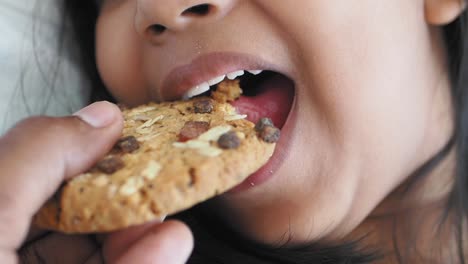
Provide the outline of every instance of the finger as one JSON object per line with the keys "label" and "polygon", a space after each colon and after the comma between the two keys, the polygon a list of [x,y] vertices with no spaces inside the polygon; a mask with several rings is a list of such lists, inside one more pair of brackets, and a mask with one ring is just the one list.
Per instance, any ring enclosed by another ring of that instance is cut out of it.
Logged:
{"label": "finger", "polygon": [[116,263],[122,264],[137,263],[145,264],[146,263],[156,263],[179,264],[185,263],[191,254],[193,247],[193,238],[191,232],[185,224],[177,221],[167,221],[150,229],[146,235],[134,243],[122,256],[117,259]]}
{"label": "finger", "polygon": [[53,233],[37,241],[28,245],[19,250],[19,257],[22,263],[47,263],[51,264],[56,263],[81,264],[89,260],[95,253],[100,251],[95,241],[90,236],[68,235]]}
{"label": "finger", "polygon": [[103,254],[106,260],[110,263],[114,262],[129,248],[140,238],[150,231],[149,230],[157,225],[161,224],[162,220],[155,220],[155,221],[145,224],[131,227],[124,230],[118,231],[110,234],[104,237]]}
{"label": "finger", "polygon": [[135,226],[130,227],[126,229],[110,233],[106,233],[96,234],[95,237],[96,241],[101,245],[105,242],[107,245],[112,244],[111,248],[120,247],[118,244],[114,245],[115,242],[124,244],[127,246],[135,241],[144,234],[147,230],[155,225],[162,223],[166,217],[166,216],[160,218],[141,225]]}
{"label": "finger", "polygon": [[11,246],[18,247],[24,237],[31,218],[47,198],[53,194],[64,178],[73,176],[89,168],[99,157],[104,155],[112,146],[121,133],[123,123],[120,111],[116,106],[106,102],[100,102],[92,105],[78,112],[75,116],[62,118],[40,117],[30,118],[21,122],[0,139],[0,185],[0,232],[3,236],[0,240],[1,246]]}
{"label": "finger", "polygon": [[2,261],[2,263],[18,263],[18,258],[15,252],[9,251],[11,250],[0,249],[0,258]]}
{"label": "finger", "polygon": [[[114,248],[105,246],[104,257],[110,263],[118,263],[122,264],[131,263],[161,263],[174,264],[185,263],[189,257],[193,247],[193,238],[191,233],[186,225],[178,221],[171,220],[157,225],[153,225],[149,228],[143,228],[137,231],[144,231],[144,235],[137,240],[129,244],[125,248],[119,247]],[[119,239],[118,234],[117,237],[109,237],[109,244],[112,239]],[[127,242],[131,241],[133,239],[128,239]],[[119,244],[121,247],[125,244]],[[119,248],[120,252],[116,251]]]}

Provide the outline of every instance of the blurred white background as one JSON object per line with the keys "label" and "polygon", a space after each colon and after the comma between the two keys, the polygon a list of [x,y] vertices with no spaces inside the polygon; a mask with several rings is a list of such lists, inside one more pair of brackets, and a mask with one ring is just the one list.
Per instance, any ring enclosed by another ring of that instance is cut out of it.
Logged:
{"label": "blurred white background", "polygon": [[63,49],[60,53],[59,39],[62,22],[60,17],[61,13],[54,0],[0,0],[0,135],[17,121],[28,116],[41,114],[54,115],[64,115],[72,113],[84,105],[88,97],[87,85],[82,79],[78,68],[75,64],[70,50],[74,48],[70,43],[62,45]]}

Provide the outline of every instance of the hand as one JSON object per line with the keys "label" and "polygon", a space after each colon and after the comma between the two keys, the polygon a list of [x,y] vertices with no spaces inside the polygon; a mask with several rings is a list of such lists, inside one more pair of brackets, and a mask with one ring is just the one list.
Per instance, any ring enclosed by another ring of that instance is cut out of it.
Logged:
{"label": "hand", "polygon": [[[85,108],[71,117],[58,118],[44,117],[34,117],[21,122],[0,139],[0,235],[0,263],[16,263],[18,258],[16,252],[22,245],[27,235],[32,217],[46,200],[54,193],[63,180],[83,172],[107,152],[120,136],[123,124],[120,112],[116,106],[105,102],[99,102]],[[83,263],[99,263],[104,260],[111,263],[182,263],[186,261],[193,247],[193,239],[187,227],[179,222],[169,221],[161,224],[154,223],[132,228],[109,235],[104,240],[102,255],[100,251],[100,243],[96,243],[90,236],[69,236],[52,233],[45,235],[41,232],[32,234],[28,242],[31,247],[27,247],[21,251],[27,255],[29,248],[33,248],[38,262]],[[66,262],[67,258],[74,262]]]}

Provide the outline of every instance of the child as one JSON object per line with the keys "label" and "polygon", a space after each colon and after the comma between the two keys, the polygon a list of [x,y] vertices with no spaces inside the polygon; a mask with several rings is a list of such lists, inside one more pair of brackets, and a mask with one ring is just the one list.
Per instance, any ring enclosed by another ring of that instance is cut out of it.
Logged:
{"label": "child", "polygon": [[95,97],[110,95],[117,101],[131,106],[151,101],[175,100],[199,92],[200,87],[215,83],[222,77],[234,78],[239,74],[246,94],[236,105],[240,112],[247,113],[253,121],[259,116],[270,116],[283,131],[273,159],[268,165],[234,190],[177,217],[187,222],[194,233],[196,245],[190,263],[413,263],[464,263],[466,256],[467,179],[466,162],[465,99],[460,80],[465,66],[459,55],[465,49],[459,29],[464,27],[463,13],[465,4],[457,0],[333,1],[219,0],[197,1],[152,0],[102,1],[97,4],[64,0],[77,33],[77,40],[83,51],[83,64],[94,83]]}

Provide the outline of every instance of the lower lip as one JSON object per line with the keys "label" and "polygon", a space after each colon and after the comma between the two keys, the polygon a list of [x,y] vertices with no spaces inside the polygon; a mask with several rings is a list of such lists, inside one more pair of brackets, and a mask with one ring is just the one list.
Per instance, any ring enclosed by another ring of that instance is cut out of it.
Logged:
{"label": "lower lip", "polygon": [[267,163],[261,168],[256,172],[251,175],[241,183],[227,192],[233,194],[246,191],[258,186],[264,183],[275,175],[275,172],[279,169],[286,158],[290,148],[290,144],[291,140],[296,117],[296,95],[290,111],[290,112],[286,121],[284,125],[281,129],[281,137],[276,146],[273,155]]}

